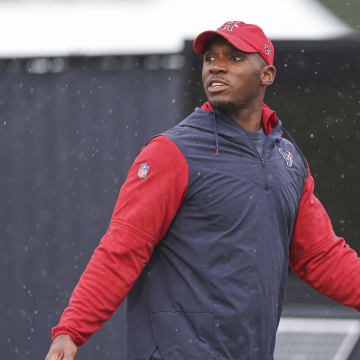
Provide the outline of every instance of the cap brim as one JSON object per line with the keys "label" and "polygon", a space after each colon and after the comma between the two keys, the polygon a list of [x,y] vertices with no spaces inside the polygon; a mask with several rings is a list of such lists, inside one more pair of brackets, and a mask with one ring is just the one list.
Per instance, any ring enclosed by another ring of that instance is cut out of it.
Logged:
{"label": "cap brim", "polygon": [[219,31],[209,30],[210,31],[205,31],[199,34],[195,39],[193,43],[193,48],[196,53],[201,55],[205,52],[207,44],[216,36],[220,36],[224,38],[229,42],[236,48],[241,51],[252,53],[250,52],[259,52],[255,48],[240,38],[231,35],[231,34]]}

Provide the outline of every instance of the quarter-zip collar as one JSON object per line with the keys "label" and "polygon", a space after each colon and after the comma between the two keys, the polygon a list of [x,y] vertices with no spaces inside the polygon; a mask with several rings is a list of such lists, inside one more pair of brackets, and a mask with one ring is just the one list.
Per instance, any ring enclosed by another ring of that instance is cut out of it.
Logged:
{"label": "quarter-zip collar", "polygon": [[[199,129],[203,131],[214,133],[214,153],[216,157],[221,153],[219,137],[225,138],[229,141],[239,144],[245,144],[251,148],[247,132],[235,121],[224,113],[211,107],[211,105],[207,102],[200,108],[195,109],[194,113],[180,123],[179,126],[186,126]],[[262,122],[265,132],[268,137],[266,144],[273,146],[275,142],[280,140],[282,134],[281,123],[277,118],[276,113],[264,104],[263,103]]]}
{"label": "quarter-zip collar", "polygon": [[[263,103],[262,108],[262,116],[261,120],[266,134],[268,135],[271,131],[274,128],[278,125],[279,121],[277,117],[276,112],[268,107],[265,103]],[[209,102],[205,102],[202,106],[201,109],[212,112],[214,112],[213,108]]]}

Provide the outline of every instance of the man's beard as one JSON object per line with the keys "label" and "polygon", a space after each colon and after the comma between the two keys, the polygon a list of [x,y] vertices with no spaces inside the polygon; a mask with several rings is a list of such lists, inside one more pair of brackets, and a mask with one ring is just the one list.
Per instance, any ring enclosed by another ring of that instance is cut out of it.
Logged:
{"label": "man's beard", "polygon": [[231,117],[236,115],[245,110],[245,104],[242,102],[236,104],[236,103],[229,101],[212,101],[210,103],[213,108],[221,111]]}

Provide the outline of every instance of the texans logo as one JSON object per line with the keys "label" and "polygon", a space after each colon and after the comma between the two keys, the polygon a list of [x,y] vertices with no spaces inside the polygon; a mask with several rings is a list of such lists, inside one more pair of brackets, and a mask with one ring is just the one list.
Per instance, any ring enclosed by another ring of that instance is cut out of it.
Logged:
{"label": "texans logo", "polygon": [[231,32],[232,30],[233,32],[234,27],[237,28],[238,28],[238,23],[239,25],[240,21],[229,21],[227,22],[219,28],[217,29],[220,30],[226,30]]}
{"label": "texans logo", "polygon": [[286,162],[286,163],[288,167],[292,167],[292,166],[294,163],[293,155],[288,151],[286,151],[281,148],[279,148],[279,151],[280,153],[283,157]]}

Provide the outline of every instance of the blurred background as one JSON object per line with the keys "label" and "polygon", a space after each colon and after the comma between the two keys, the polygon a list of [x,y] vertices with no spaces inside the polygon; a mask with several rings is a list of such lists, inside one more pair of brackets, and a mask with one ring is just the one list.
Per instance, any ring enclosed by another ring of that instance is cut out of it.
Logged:
{"label": "blurred background", "polygon": [[[267,91],[266,103],[277,111],[279,117],[291,133],[309,161],[316,184],[316,192],[330,215],[336,234],[343,237],[360,253],[360,225],[359,221],[360,175],[359,165],[360,141],[360,0],[287,0],[270,2],[254,0],[249,3],[226,0],[219,1],[121,0],[57,0],[0,0],[0,190],[1,197],[0,208],[0,359],[44,359],[50,344],[50,330],[57,322],[79,277],[108,225],[119,189],[136,154],[149,138],[176,124],[205,101],[201,83],[201,58],[192,52],[192,40],[201,31],[218,27],[228,20],[239,20],[260,25],[275,44],[276,83]],[[358,359],[360,355],[359,336],[359,314],[355,310],[341,306],[313,291],[289,271],[283,315],[279,330],[275,360]],[[99,359],[124,360],[126,355],[125,303],[109,322],[80,349],[77,359]]]}

